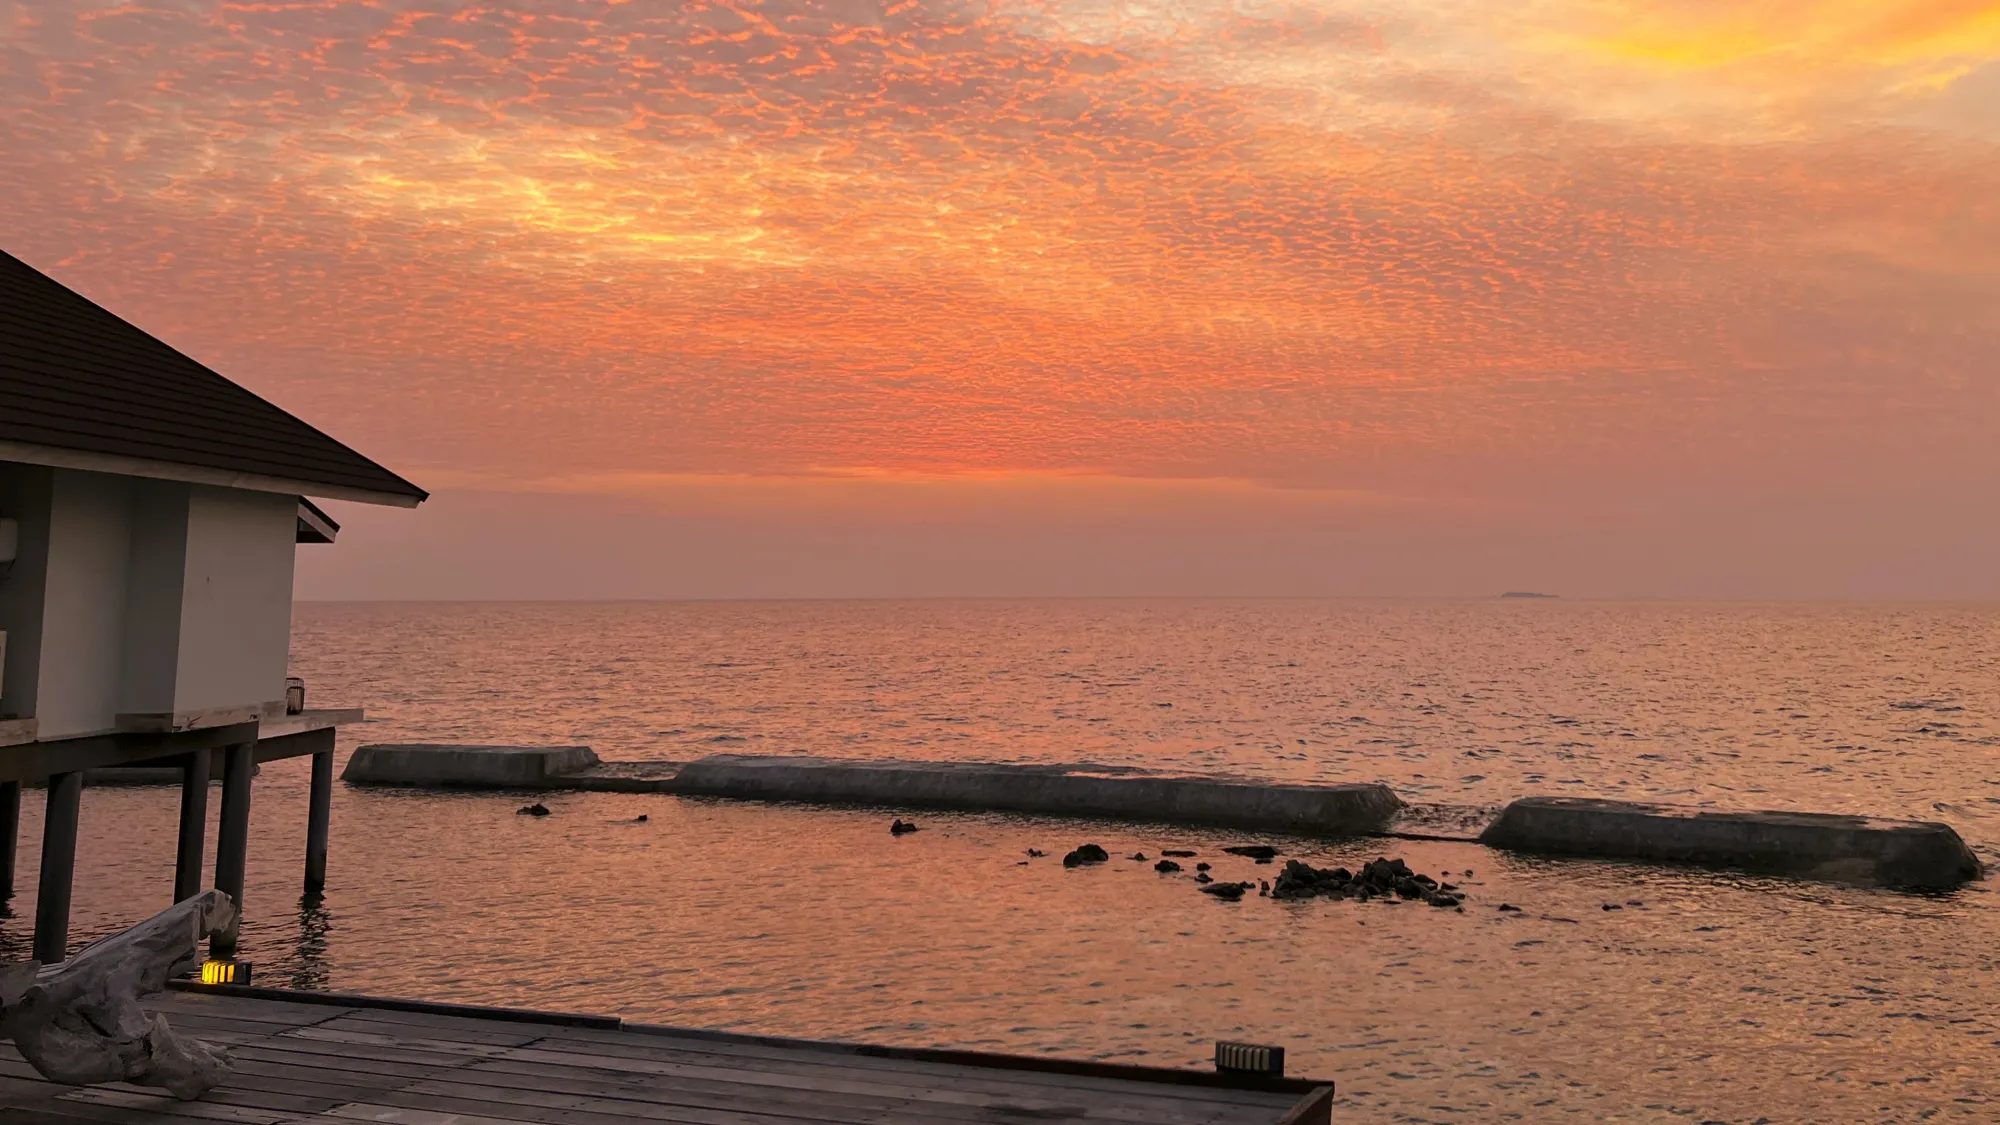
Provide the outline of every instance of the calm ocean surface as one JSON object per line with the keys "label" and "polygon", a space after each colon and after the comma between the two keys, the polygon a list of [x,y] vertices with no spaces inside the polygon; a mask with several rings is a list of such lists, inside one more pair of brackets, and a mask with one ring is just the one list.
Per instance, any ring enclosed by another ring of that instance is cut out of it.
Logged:
{"label": "calm ocean surface", "polygon": [[[1239,836],[992,815],[918,814],[924,832],[892,840],[886,810],[827,810],[584,793],[546,798],[554,817],[516,817],[521,797],[336,789],[330,883],[322,902],[299,899],[307,763],[268,765],[256,787],[245,949],[262,983],[593,1011],[698,1026],[1201,1066],[1218,1036],[1284,1043],[1294,1072],[1338,1081],[1342,1123],[1544,1121],[2000,1121],[2000,913],[1988,883],[1933,897],[1622,864],[1525,861],[1459,843],[1300,844],[1293,853],[1320,863],[1393,853],[1469,887],[1466,913],[1349,902],[1217,902],[1134,861],[1070,871],[1024,850],[1197,848],[1224,879],[1272,873],[1216,851]],[[342,749],[367,741],[580,742],[609,759],[689,759],[712,751],[1120,763],[1279,779],[1388,782],[1413,803],[1476,810],[1535,792],[1919,817],[1953,823],[1989,865],[2000,863],[2000,606],[1721,605],[1497,601],[1005,601],[593,604],[308,604],[297,607],[293,660],[316,705],[365,705],[372,721],[345,734]],[[175,791],[101,788],[86,792],[74,935],[79,943],[167,906],[172,882]],[[0,927],[0,960],[25,957],[31,926],[40,801],[25,801],[21,891]]]}

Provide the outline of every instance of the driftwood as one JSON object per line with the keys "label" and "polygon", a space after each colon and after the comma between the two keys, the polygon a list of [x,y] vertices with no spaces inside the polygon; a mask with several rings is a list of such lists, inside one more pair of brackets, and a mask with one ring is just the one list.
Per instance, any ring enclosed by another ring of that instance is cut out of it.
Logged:
{"label": "driftwood", "polygon": [[139,998],[164,990],[167,980],[199,965],[201,940],[235,922],[236,908],[227,894],[211,889],[174,906],[137,926],[94,942],[60,965],[44,967],[34,962],[0,967],[0,1039],[12,1039],[24,1058],[49,1080],[76,1085],[120,1081],[163,1088],[178,1099],[194,1099],[221,1082],[230,1071],[226,1055],[207,1044],[175,1035],[163,1017],[143,1010]]}

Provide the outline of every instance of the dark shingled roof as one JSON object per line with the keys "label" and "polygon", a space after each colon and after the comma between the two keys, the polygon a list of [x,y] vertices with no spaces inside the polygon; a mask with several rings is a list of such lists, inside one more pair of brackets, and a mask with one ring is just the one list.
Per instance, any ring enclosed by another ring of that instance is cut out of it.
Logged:
{"label": "dark shingled roof", "polygon": [[425,491],[0,250],[0,441],[218,470],[402,498],[404,504],[423,501]]}

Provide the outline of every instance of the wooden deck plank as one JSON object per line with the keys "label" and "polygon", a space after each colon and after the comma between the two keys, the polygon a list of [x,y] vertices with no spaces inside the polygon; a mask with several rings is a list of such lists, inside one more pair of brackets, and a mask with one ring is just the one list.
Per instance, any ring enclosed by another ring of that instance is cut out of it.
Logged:
{"label": "wooden deck plank", "polygon": [[[1045,1083],[1069,1086],[1092,1082],[1131,1083],[1133,1079],[998,1067],[970,1067],[962,1063],[854,1053],[861,1045],[831,1041],[790,1043],[746,1042],[731,1035],[713,1038],[698,1031],[677,1034],[678,1029],[648,1027],[643,1030],[616,1030],[550,1025],[508,1025],[520,1028],[522,1043],[538,1038],[567,1040],[616,1053],[636,1054],[648,1050],[648,1044],[666,1041],[688,1050],[767,1059],[818,1058],[836,1060],[835,1065],[890,1070],[905,1070],[941,1077],[962,1077],[968,1069],[1027,1083]],[[451,1037],[460,1028],[478,1031],[480,1041],[504,1042],[505,1032],[493,1032],[490,1021],[427,1013],[362,1009],[331,1023],[335,1026],[363,1026],[376,1033],[393,1034],[383,1023],[426,1029],[418,1038],[430,1040]],[[1240,1103],[1247,1093],[1254,1098],[1258,1091],[1191,1085],[1160,1085],[1180,1098]],[[1298,1093],[1277,1093],[1273,1104],[1289,1104]],[[1111,1061],[1107,1065],[1142,1065]]]}
{"label": "wooden deck plank", "polygon": [[[564,1029],[551,1032],[541,1043],[549,1048],[629,1058],[647,1058],[663,1052],[679,1057],[707,1056],[734,1065],[758,1066],[780,1064],[827,1066],[874,1075],[898,1075],[916,1083],[964,1079],[970,1071],[977,1081],[1074,1089],[1120,1089],[1139,1096],[1169,1097],[1177,1101],[1209,1101],[1235,1105],[1269,1096],[1274,1104],[1288,1104],[1299,1095],[1190,1085],[1151,1084],[1125,1079],[1045,1071],[968,1067],[962,1064],[849,1053],[845,1051],[787,1047],[648,1032],[634,1033],[571,1032]],[[595,1038],[609,1034],[621,1035],[620,1039]]]}
{"label": "wooden deck plank", "polygon": [[[672,1073],[676,1082],[707,1080],[742,1085],[744,1072],[787,1074],[797,1079],[786,1087],[817,1093],[831,1089],[829,1082],[863,1080],[880,1088],[867,1096],[892,1096],[905,1101],[923,1101],[923,1092],[945,1083],[959,1089],[1008,1100],[1059,1099],[1085,1103],[1106,1100],[1133,1107],[1133,1114],[1150,1120],[1195,1118],[1194,1107],[1217,1106],[1236,1111],[1247,1104],[1266,1106],[1274,1117],[1297,1100],[1295,1095],[1275,1094],[1241,1098],[1183,1097],[1184,1087],[1147,1088],[1130,1082],[1062,1076],[1070,1081],[1052,1084],[1015,1080],[1017,1072],[966,1073],[913,1073],[897,1067],[861,1068],[847,1066],[845,1057],[832,1054],[799,1058],[760,1058],[753,1060],[701,1052],[678,1052],[665,1045],[649,1044],[640,1053],[611,1056],[562,1050],[558,1059],[542,1042],[519,1050],[508,1050],[492,1057],[497,1060],[527,1060],[544,1067],[559,1067],[606,1076],[635,1073],[629,1062],[672,1064],[695,1068],[665,1072],[642,1066],[637,1072],[652,1075]],[[534,1073],[533,1068],[516,1068],[515,1073]],[[497,1069],[484,1064],[473,1071]],[[524,1056],[524,1050],[544,1053]],[[1194,1087],[1199,1094],[1215,1093]]]}
{"label": "wooden deck plank", "polygon": [[335,1108],[323,1116],[329,1120],[375,1122],[385,1125],[531,1125],[516,1118],[495,1118],[383,1105],[358,1103]]}
{"label": "wooden deck plank", "polygon": [[24,1106],[20,1107],[7,1107],[6,1125],[77,1125],[77,1118],[60,1116],[55,1113],[44,1110],[41,1106]]}
{"label": "wooden deck plank", "polygon": [[428,1038],[417,1039],[396,1037],[378,1032],[357,1029],[354,1025],[332,1024],[286,1031],[276,1038],[287,1041],[303,1041],[390,1049],[419,1050],[443,1056],[478,1057],[496,1057],[518,1045]]}
{"label": "wooden deck plank", "polygon": [[[495,1068],[495,1064],[521,1062],[560,1065],[586,1070],[651,1076],[661,1080],[697,1079],[772,1089],[790,1089],[808,1097],[821,1090],[884,1098],[905,1098],[919,1102],[978,1107],[1007,1102],[1018,1096],[1019,1087],[991,1089],[976,1079],[950,1083],[907,1083],[881,1080],[877,1074],[858,1075],[829,1067],[796,1068],[773,1065],[754,1067],[606,1057],[541,1050],[533,1047],[514,1049],[501,1059],[485,1061],[468,1069],[474,1073]],[[1116,1092],[1075,1090],[1072,1094],[1082,1100],[1130,1107],[1130,1120],[1195,1125],[1212,1121],[1207,1107],[1226,1108],[1218,1103],[1182,1103],[1170,1098],[1134,1094],[1122,1099]]]}
{"label": "wooden deck plank", "polygon": [[[877,1080],[925,1088],[943,1081],[978,1083],[982,1088],[1008,1093],[1045,1088],[1090,1091],[1117,1090],[1122,1098],[1169,1101],[1173,1103],[1208,1102],[1224,1105],[1263,1104],[1280,1113],[1295,1101],[1298,1094],[1136,1083],[1128,1079],[1046,1073],[846,1054],[840,1051],[775,1047],[660,1035],[554,1029],[533,1044],[537,1047],[631,1059],[676,1060],[707,1065],[800,1068],[803,1074],[857,1074]],[[441,1053],[463,1050],[438,1039],[405,1040],[410,1047]],[[300,1034],[333,1039],[335,1028],[365,1025],[344,1019]],[[372,1040],[356,1037],[353,1042],[364,1043]]]}
{"label": "wooden deck plank", "polygon": [[407,1078],[396,1078],[372,1084],[351,1080],[346,1073],[335,1074],[330,1082],[328,1072],[237,1060],[225,1085],[219,1089],[233,1097],[240,1094],[245,1100],[243,1104],[267,1104],[261,1099],[263,1094],[286,1095],[323,1101],[329,1105],[353,1101],[365,1101],[386,1089],[399,1088],[418,1080]]}
{"label": "wooden deck plank", "polygon": [[87,1087],[68,1092],[44,1105],[51,1112],[68,1112],[73,1106],[110,1111],[107,1116],[115,1120],[133,1119],[182,1123],[189,1121],[219,1122],[228,1125],[277,1125],[294,1120],[300,1115],[294,1112],[232,1105],[209,1099],[181,1101],[164,1094],[134,1092],[113,1087]]}
{"label": "wooden deck plank", "polygon": [[[647,1122],[705,1123],[738,1120],[745,1114],[759,1115],[781,1125],[798,1125],[802,1122],[822,1122],[828,1125],[875,1125],[890,1118],[880,1110],[846,1105],[835,1095],[829,1095],[816,1106],[795,1102],[764,1103],[740,1098],[726,1100],[726,1108],[716,1108],[714,1098],[684,1099],[682,1088],[592,1094],[537,1089],[529,1085],[511,1084],[501,1087],[484,1087],[446,1079],[423,1082],[397,1092],[401,1095],[435,1096],[475,1102],[503,1096],[521,1105],[547,1109],[587,1111],[622,1123]],[[966,1119],[928,1115],[926,1121],[954,1121]]]}
{"label": "wooden deck plank", "polygon": [[[1151,1087],[1131,1080],[996,1069],[988,1071],[954,1064],[857,1056],[834,1051],[801,1050],[666,1036],[541,1028],[548,1033],[534,1042],[554,1044],[575,1053],[740,1068],[744,1066],[834,1077],[854,1076],[919,1089],[947,1081],[962,1085],[969,1082],[989,1092],[1017,1097],[1034,1090],[1117,1091],[1121,1099],[1157,1106],[1158,1111],[1174,1117],[1188,1116],[1181,1110],[1190,1103],[1268,1107],[1275,1118],[1295,1101],[1298,1095],[1176,1086]],[[502,1053],[487,1044],[462,1044],[440,1039],[391,1039],[394,1024],[345,1018],[279,1035],[280,1040],[310,1039],[368,1049],[356,1051],[337,1049],[327,1052],[376,1060],[408,1057],[383,1053],[410,1050],[426,1052],[425,1062],[444,1063],[444,1056],[468,1054],[497,1057]],[[462,1020],[449,1016],[446,1023],[409,1022],[409,1030],[449,1034]],[[383,1030],[360,1033],[345,1031],[346,1027],[372,1026]],[[620,1036],[630,1041],[603,1043],[604,1038]]]}
{"label": "wooden deck plank", "polygon": [[522,1023],[503,1024],[460,1017],[386,1011],[355,1010],[313,1026],[349,1028],[380,1034],[408,1036],[426,1039],[444,1039],[461,1042],[521,1045],[547,1036],[552,1026]]}
{"label": "wooden deck plank", "polygon": [[[1163,1093],[991,1082],[969,1077],[954,1082],[882,1080],[879,1072],[854,1072],[820,1066],[795,1067],[778,1061],[749,1067],[730,1062],[655,1067],[642,1060],[618,1060],[605,1066],[590,1058],[559,1064],[546,1058],[526,1060],[513,1056],[481,1062],[453,1075],[454,1080],[471,1080],[470,1076],[491,1073],[512,1075],[516,1081],[539,1075],[564,1082],[645,1088],[670,1081],[673,1086],[699,1089],[704,1082],[723,1088],[759,1087],[765,1097],[813,1100],[837,1092],[863,1099],[883,1099],[936,1104],[935,1090],[950,1089],[963,1104],[975,1106],[991,1102],[1117,1106],[1106,1116],[1158,1122],[1207,1121],[1214,1113],[1240,1118],[1247,1104],[1180,1100],[1171,1089]],[[1282,1095],[1255,1105],[1252,1119],[1272,1120],[1296,1099]]]}
{"label": "wooden deck plank", "polygon": [[528,1049],[607,1059],[668,1062],[848,1078],[925,1089],[948,1083],[997,1093],[1066,1091],[1086,1095],[1100,1093],[1147,1102],[1283,1105],[1295,1099],[1295,1094],[1149,1083],[1113,1078],[1026,1070],[968,1067],[961,1065],[807,1050],[787,1051],[760,1047],[745,1051],[710,1041],[647,1036],[628,1044],[583,1046],[564,1038],[549,1037]]}
{"label": "wooden deck plank", "polygon": [[233,1061],[286,1068],[301,1072],[311,1072],[317,1081],[346,1082],[371,1089],[419,1080],[446,1072],[451,1067],[432,1064],[420,1064],[309,1051],[288,1050],[267,1044],[254,1044],[232,1050]]}
{"label": "wooden deck plank", "polygon": [[[411,1088],[386,1094],[380,1100],[383,1104],[414,1109],[491,1116],[499,1116],[528,1125],[634,1125],[638,1119],[630,1115],[596,1112],[584,1107],[550,1107],[519,1100],[503,1102],[424,1092]],[[810,1119],[794,1115],[780,1116],[763,1113],[746,1107],[728,1110],[659,1105],[662,1116],[651,1119],[678,1125],[798,1125]]]}
{"label": "wooden deck plank", "polygon": [[[229,1081],[206,1094],[200,1101],[252,1110],[269,1110],[295,1116],[317,1114],[335,1105],[355,1099],[344,1096],[323,1097],[307,1093],[300,1083],[243,1082],[240,1076],[232,1074]],[[156,1100],[162,1097],[162,1091],[115,1083],[89,1089],[123,1093]],[[79,1097],[73,1100],[91,1100]]]}
{"label": "wooden deck plank", "polygon": [[857,1046],[647,1028],[639,1031],[576,1025],[572,1017],[375,1008],[347,996],[319,1002],[176,990],[153,1006],[184,1032],[228,1047],[236,1067],[230,1079],[201,1100],[182,1103],[153,1090],[117,1084],[77,1089],[43,1082],[10,1046],[0,1045],[0,1121],[7,1125],[415,1125],[1019,1125],[1026,1121],[1135,1125],[1272,1125],[1326,1121],[1324,1098],[1304,1117],[1288,1117],[1302,1103],[1299,1092],[1178,1081],[1172,1073],[1062,1068],[1077,1064],[1013,1060],[980,1066],[978,1056],[917,1058],[863,1052]]}
{"label": "wooden deck plank", "polygon": [[[9,1125],[32,1122],[36,1125],[77,1125],[81,1122],[122,1121],[155,1125],[165,1119],[155,1117],[149,1119],[138,1111],[70,1103],[38,1103],[31,1106],[16,1108],[10,1107],[4,1120]],[[166,1122],[166,1125],[188,1125],[185,1118]]]}
{"label": "wooden deck plank", "polygon": [[[1155,1123],[1164,1119],[1143,1109],[1127,1112],[1124,1106],[1093,1105],[1076,1099],[998,1098],[967,1105],[912,1098],[887,1098],[820,1089],[772,1088],[734,1082],[707,1082],[679,1079],[669,1084],[597,1082],[560,1074],[498,1073],[483,1065],[407,1087],[405,1093],[440,1093],[463,1097],[515,1097],[531,1104],[583,1109],[628,1120],[687,1120],[689,1112],[755,1112],[796,1122],[805,1121],[852,1125],[886,1121],[975,1122],[1042,1120]],[[1256,1120],[1275,1122],[1274,1113]],[[480,1082],[492,1083],[481,1094]]]}
{"label": "wooden deck plank", "polygon": [[[842,1122],[883,1110],[900,1111],[916,1107],[941,1120],[981,1118],[988,1107],[949,1105],[909,1098],[888,1098],[829,1090],[759,1087],[735,1081],[715,1081],[681,1078],[667,1085],[643,1076],[602,1076],[570,1069],[515,1066],[509,1069],[483,1064],[411,1086],[423,1090],[479,1086],[510,1091],[518,1096],[581,1097],[605,1103],[605,1112],[614,1112],[609,1103],[622,1102],[638,1107],[669,1104],[695,1106],[739,1105],[756,1100],[777,1115],[822,1114],[827,1121]],[[1013,1106],[1023,1118],[1062,1112],[1079,1115],[1088,1107],[1075,1100],[1030,1097],[996,1099],[993,1104]],[[636,1116],[648,1116],[642,1109],[634,1109]]]}
{"label": "wooden deck plank", "polygon": [[179,1014],[226,1014],[233,1018],[303,1026],[324,1021],[359,1009],[340,1005],[260,999],[252,1001],[225,995],[192,991],[171,990],[146,998],[145,1007],[167,1014],[170,1019]]}
{"label": "wooden deck plank", "polygon": [[[427,1046],[356,1041],[351,1036],[332,1041],[314,1036],[287,1033],[246,1044],[240,1049],[253,1052],[275,1052],[336,1058],[391,1065],[445,1069],[461,1065],[479,1056],[462,1051],[445,1050]],[[502,1051],[516,1048],[495,1048]]]}

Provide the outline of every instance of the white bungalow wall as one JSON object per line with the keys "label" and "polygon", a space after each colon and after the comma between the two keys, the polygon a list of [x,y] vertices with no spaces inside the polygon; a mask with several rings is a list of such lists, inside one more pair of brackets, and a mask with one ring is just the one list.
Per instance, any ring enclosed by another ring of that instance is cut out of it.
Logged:
{"label": "white bungalow wall", "polygon": [[10,633],[4,679],[0,681],[0,714],[35,718],[44,741],[108,731],[190,729],[248,720],[282,707],[289,637],[297,499],[292,496],[0,463],[0,511],[21,521],[20,558],[0,586],[0,629]]}
{"label": "white bungalow wall", "polygon": [[[175,723],[204,726],[283,711],[290,638],[298,505],[297,496],[190,485],[174,707]],[[226,715],[246,707],[256,709],[251,715]]]}
{"label": "white bungalow wall", "polygon": [[124,631],[125,593],[129,570],[130,480],[106,475],[56,470],[52,475],[36,716],[43,739],[110,729],[119,691],[119,666]]}

